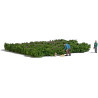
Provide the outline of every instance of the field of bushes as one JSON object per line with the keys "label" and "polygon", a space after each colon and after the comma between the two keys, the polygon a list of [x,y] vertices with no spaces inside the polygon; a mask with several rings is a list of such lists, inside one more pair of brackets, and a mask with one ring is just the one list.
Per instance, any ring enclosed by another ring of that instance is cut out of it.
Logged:
{"label": "field of bushes", "polygon": [[66,52],[64,49],[64,44],[66,43],[70,44],[71,48],[71,53],[81,53],[89,51],[90,47],[91,47],[90,44],[84,42],[82,43],[78,43],[78,41],[76,40],[70,40],[68,41],[63,39],[59,39],[57,40],[43,41],[39,41],[38,43],[38,41],[27,43],[28,42],[24,43],[5,43],[4,46],[5,50],[6,50],[17,53],[27,55],[33,57],[37,57],[50,56],[54,56],[55,52],[59,55],[65,54]]}

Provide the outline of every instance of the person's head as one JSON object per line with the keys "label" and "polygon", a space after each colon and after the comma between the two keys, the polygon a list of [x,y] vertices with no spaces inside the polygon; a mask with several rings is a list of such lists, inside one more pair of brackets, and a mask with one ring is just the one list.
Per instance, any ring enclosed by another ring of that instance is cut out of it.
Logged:
{"label": "person's head", "polygon": [[97,40],[94,41],[97,43]]}
{"label": "person's head", "polygon": [[66,44],[65,42],[64,47]]}

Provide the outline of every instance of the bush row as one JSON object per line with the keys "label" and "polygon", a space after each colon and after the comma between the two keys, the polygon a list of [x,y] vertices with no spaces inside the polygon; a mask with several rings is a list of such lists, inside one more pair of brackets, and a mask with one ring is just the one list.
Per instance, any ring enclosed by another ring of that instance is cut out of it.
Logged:
{"label": "bush row", "polygon": [[89,51],[90,47],[90,45],[86,43],[78,43],[78,41],[76,40],[69,40],[69,41],[62,39],[58,40],[54,40],[46,41],[42,41],[38,42],[38,41],[27,43],[20,43],[22,44],[18,43],[12,43],[8,44],[10,43],[6,43],[4,44],[5,50],[6,50],[22,54],[27,55],[34,57],[50,56],[54,56],[55,52],[59,55],[64,54],[66,53],[64,49],[64,44],[66,43],[70,44],[71,48],[71,52],[74,53],[81,53]]}

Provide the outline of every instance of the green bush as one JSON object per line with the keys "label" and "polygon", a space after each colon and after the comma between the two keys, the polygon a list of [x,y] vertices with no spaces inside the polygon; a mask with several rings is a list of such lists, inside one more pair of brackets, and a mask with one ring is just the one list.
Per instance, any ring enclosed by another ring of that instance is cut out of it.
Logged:
{"label": "green bush", "polygon": [[55,52],[59,55],[67,53],[64,51],[64,44],[66,43],[70,44],[71,48],[71,52],[74,53],[81,53],[89,51],[90,47],[90,45],[86,43],[82,42],[84,43],[78,43],[78,41],[76,40],[70,40],[68,41],[63,39],[59,39],[59,40],[46,41],[42,41],[38,42],[39,41],[27,43],[18,44],[20,43],[14,43],[16,44],[10,43],[12,44],[6,43],[4,44],[5,50],[6,50],[22,54],[27,55],[34,57],[50,56],[54,56]]}

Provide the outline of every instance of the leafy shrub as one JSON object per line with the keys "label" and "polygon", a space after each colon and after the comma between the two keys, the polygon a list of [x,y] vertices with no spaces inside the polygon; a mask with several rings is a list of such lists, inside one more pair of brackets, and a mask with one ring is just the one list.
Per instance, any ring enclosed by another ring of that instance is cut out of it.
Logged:
{"label": "leafy shrub", "polygon": [[55,52],[59,55],[64,54],[65,54],[64,48],[64,44],[66,43],[70,44],[71,48],[71,52],[74,53],[81,53],[89,51],[90,47],[90,45],[86,43],[82,42],[84,43],[78,43],[78,41],[76,40],[69,40],[69,41],[62,39],[58,39],[60,40],[55,40],[45,41],[37,42],[39,41],[34,42],[26,43],[28,42],[20,44],[18,43],[13,44],[13,43],[10,44],[6,43],[4,44],[5,50],[6,50],[22,54],[27,55],[34,57],[50,56],[54,56]]}

